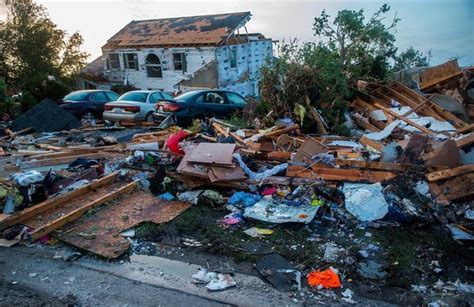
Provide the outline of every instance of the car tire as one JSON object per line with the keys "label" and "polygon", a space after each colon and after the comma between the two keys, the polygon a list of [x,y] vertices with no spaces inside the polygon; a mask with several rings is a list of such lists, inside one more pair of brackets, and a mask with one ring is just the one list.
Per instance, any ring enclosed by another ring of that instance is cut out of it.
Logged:
{"label": "car tire", "polygon": [[81,117],[81,120],[93,120],[97,119],[97,118],[93,111],[89,110],[88,110],[84,112]]}
{"label": "car tire", "polygon": [[147,114],[145,118],[145,122],[152,122],[154,123],[155,121],[153,117],[153,112],[151,112]]}

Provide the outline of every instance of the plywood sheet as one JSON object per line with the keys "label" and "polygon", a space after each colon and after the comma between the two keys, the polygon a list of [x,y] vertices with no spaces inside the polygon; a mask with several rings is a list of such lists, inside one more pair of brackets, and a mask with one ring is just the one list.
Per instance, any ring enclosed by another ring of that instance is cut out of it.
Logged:
{"label": "plywood sheet", "polygon": [[137,191],[128,195],[123,199],[104,207],[99,211],[88,217],[84,217],[66,226],[58,235],[60,239],[74,246],[111,259],[118,257],[128,250],[130,244],[128,240],[119,235],[121,232],[144,222],[151,222],[159,224],[168,222],[172,220],[191,206],[191,204],[177,201],[171,202],[159,199],[148,193],[141,191]]}
{"label": "plywood sheet", "polygon": [[193,151],[191,155],[188,160],[190,162],[209,164],[224,165],[232,165],[232,155],[235,149],[236,145],[234,144],[210,143],[200,143]]}

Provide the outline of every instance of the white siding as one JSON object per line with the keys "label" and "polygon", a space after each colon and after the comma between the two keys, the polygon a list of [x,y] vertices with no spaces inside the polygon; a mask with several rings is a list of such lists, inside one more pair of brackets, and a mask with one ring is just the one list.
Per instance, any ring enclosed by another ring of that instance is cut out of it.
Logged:
{"label": "white siding", "polygon": [[[157,89],[171,92],[177,89],[177,85],[181,80],[190,78],[193,73],[206,64],[215,59],[214,48],[206,47],[204,48],[157,48],[135,49],[119,49],[112,52],[120,54],[120,70],[106,70],[106,75],[111,82],[124,82],[125,78],[128,80],[128,84],[140,89]],[[162,78],[148,78],[146,72],[145,59],[149,53],[153,53],[159,57],[162,65]],[[182,52],[186,54],[187,66],[187,72],[177,71],[174,70],[172,53]],[[126,70],[123,61],[122,53],[136,53],[138,58],[139,70]]]}
{"label": "white siding", "polygon": [[[269,39],[264,40],[252,41],[246,44],[243,44],[219,47],[216,51],[216,56],[218,63],[219,88],[234,91],[244,96],[252,95],[253,96],[258,96],[258,83],[260,79],[260,68],[265,62],[267,58],[273,56],[272,41]],[[236,50],[237,59],[236,68],[231,68],[231,50]]]}

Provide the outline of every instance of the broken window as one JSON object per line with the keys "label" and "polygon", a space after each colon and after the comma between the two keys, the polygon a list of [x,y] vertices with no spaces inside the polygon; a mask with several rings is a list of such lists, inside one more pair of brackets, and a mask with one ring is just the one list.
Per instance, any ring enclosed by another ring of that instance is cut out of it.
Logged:
{"label": "broken window", "polygon": [[237,51],[236,49],[232,49],[230,55],[230,67],[232,68],[236,68],[237,64]]}
{"label": "broken window", "polygon": [[187,72],[186,54],[184,53],[173,53],[173,58],[174,70],[180,71]]}
{"label": "broken window", "polygon": [[147,74],[147,77],[152,78],[162,78],[162,69],[161,62],[158,56],[154,54],[150,54],[146,57],[145,62]]}
{"label": "broken window", "polygon": [[115,53],[110,53],[108,56],[108,61],[107,63],[108,69],[120,69],[119,54]]}
{"label": "broken window", "polygon": [[132,70],[138,70],[138,59],[137,54],[133,53],[124,53],[123,56],[123,60],[125,69]]}

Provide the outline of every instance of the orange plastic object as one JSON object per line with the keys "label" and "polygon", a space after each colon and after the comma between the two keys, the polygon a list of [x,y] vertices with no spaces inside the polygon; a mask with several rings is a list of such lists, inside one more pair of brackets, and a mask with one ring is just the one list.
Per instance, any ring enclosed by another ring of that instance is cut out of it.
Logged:
{"label": "orange plastic object", "polygon": [[312,272],[307,275],[308,283],[310,286],[315,287],[320,285],[325,288],[339,288],[341,285],[341,283],[338,276],[333,270],[329,269],[322,271],[316,271]]}

